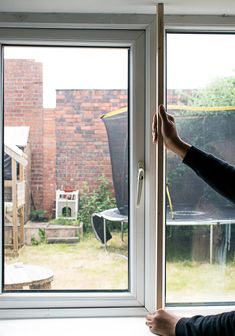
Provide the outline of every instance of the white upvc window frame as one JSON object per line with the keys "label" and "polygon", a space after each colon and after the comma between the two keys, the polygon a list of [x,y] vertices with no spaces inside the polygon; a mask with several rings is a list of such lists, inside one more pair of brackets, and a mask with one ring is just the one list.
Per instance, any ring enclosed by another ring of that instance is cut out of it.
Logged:
{"label": "white upvc window frame", "polygon": [[[165,272],[163,262],[157,259],[164,257],[164,252],[156,256],[156,211],[164,213],[164,200],[162,196],[162,203],[156,210],[156,186],[158,182],[156,175],[156,151],[151,138],[151,123],[152,117],[156,110],[157,101],[156,97],[157,87],[156,51],[157,47],[155,15],[132,15],[52,14],[14,14],[0,13],[0,43],[18,43],[23,41],[20,29],[40,28],[47,29],[60,29],[60,36],[53,35],[55,45],[62,41],[64,46],[73,44],[77,29],[87,29],[85,34],[81,38],[78,44],[87,43],[87,39],[94,41],[95,36],[97,40],[97,46],[104,45],[109,45],[110,40],[109,29],[114,32],[112,38],[116,46],[123,46],[123,40],[119,34],[122,30],[128,46],[140,50],[144,47],[145,67],[142,75],[145,79],[145,86],[140,91],[144,90],[145,96],[144,107],[142,99],[138,95],[138,103],[145,111],[139,120],[135,120],[134,128],[139,126],[141,122],[145,122],[145,207],[141,206],[140,211],[144,211],[145,223],[144,232],[140,225],[139,233],[144,234],[144,258],[140,256],[141,263],[134,267],[139,267],[144,273],[143,281],[137,284],[135,292],[131,299],[126,293],[119,295],[107,293],[103,296],[99,293],[93,294],[88,298],[86,292],[79,297],[68,293],[66,298],[57,293],[44,295],[40,293],[41,298],[35,302],[35,294],[5,293],[0,295],[0,318],[52,317],[125,316],[143,316],[149,311],[153,312],[156,308],[157,302],[164,302],[164,290],[159,291],[161,297],[157,297],[157,284],[160,276],[161,284],[165,282],[164,276]],[[213,16],[175,16],[165,15],[165,30],[176,31],[235,32],[235,17]],[[224,311],[235,310],[234,306],[192,306],[190,307],[167,307],[168,310],[184,315],[205,314],[217,313]],[[142,32],[142,48],[133,45],[133,36],[127,34],[129,30]],[[8,28],[17,28],[16,34],[10,36],[6,33]],[[136,187],[134,183],[130,187],[134,190],[131,196],[134,200],[136,194]],[[132,157],[132,163],[144,159],[141,157]],[[51,39],[48,35],[40,43],[45,44]],[[0,91],[1,113],[3,110],[2,91]],[[28,35],[27,44],[36,37]],[[132,70],[137,65],[133,58]],[[106,31],[106,35],[102,37],[100,33]],[[0,71],[2,79],[2,65],[0,64]],[[158,163],[158,167],[163,166],[163,162]],[[4,230],[0,226],[0,236]],[[1,133],[3,124],[1,119]],[[138,141],[138,137],[131,141]],[[164,223],[157,224],[164,227]],[[3,249],[0,245],[0,254]],[[40,40],[38,35],[37,45]],[[133,171],[134,176],[138,171]],[[137,300],[138,292],[141,293]],[[67,36],[69,29],[71,34]],[[160,271],[158,265],[162,267]],[[34,309],[30,309],[33,305]]]}
{"label": "white upvc window frame", "polygon": [[[235,16],[217,16],[207,15],[203,16],[191,15],[165,15],[165,35],[167,32],[184,33],[235,33]],[[179,306],[181,305],[174,306],[172,305],[166,306],[167,310],[173,312],[182,316],[191,316],[199,314],[203,314],[205,315],[212,314],[216,314],[228,311],[235,311],[235,305],[229,304],[224,303],[224,305],[202,305],[194,304],[186,306],[185,305]],[[165,273],[165,269],[163,272]]]}
{"label": "white upvc window frame", "polygon": [[[15,293],[4,292],[0,293],[0,318],[53,317],[98,316],[143,316],[149,311],[153,311],[155,307],[155,274],[156,266],[155,253],[156,249],[155,228],[155,196],[155,184],[151,181],[155,181],[155,153],[154,148],[151,144],[151,120],[156,109],[155,90],[155,66],[156,62],[155,37],[155,16],[149,15],[84,15],[36,14],[19,15],[9,14],[0,14],[0,44],[5,46],[10,45],[82,46],[123,47],[130,48],[130,75],[129,102],[131,125],[130,136],[131,149],[130,154],[131,178],[130,185],[130,197],[133,201],[130,207],[131,218],[130,229],[130,252],[131,258],[129,274],[130,278],[130,292],[81,292],[75,293],[48,292],[44,293],[20,292]],[[135,203],[137,196],[137,162],[145,160],[145,175],[144,196],[138,209]],[[0,94],[1,104],[1,134],[3,134],[3,88]],[[2,63],[0,71],[3,80]],[[1,236],[3,235],[3,225],[1,225]],[[4,246],[0,246],[1,255]],[[3,266],[1,264],[1,280]],[[1,191],[1,206],[3,200]],[[4,259],[2,254],[1,257],[2,264]],[[143,224],[141,218],[145,219]]]}

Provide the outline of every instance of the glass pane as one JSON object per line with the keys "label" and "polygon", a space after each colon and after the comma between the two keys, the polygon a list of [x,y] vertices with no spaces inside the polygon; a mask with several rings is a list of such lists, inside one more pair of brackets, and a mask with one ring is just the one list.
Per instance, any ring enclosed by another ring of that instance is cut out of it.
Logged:
{"label": "glass pane", "polygon": [[128,58],[129,52],[127,48],[78,48],[42,47],[15,47],[5,46],[4,51],[4,258],[4,290],[128,290],[129,277],[128,272],[129,231],[128,200],[128,170]]}
{"label": "glass pane", "polygon": [[[235,285],[234,281],[235,267],[235,206],[213,190],[175,156],[168,151],[167,158],[166,230],[166,304],[235,302]],[[167,102],[168,112],[175,116],[180,136],[189,143],[234,165],[235,129],[235,36],[226,34],[167,34]]]}

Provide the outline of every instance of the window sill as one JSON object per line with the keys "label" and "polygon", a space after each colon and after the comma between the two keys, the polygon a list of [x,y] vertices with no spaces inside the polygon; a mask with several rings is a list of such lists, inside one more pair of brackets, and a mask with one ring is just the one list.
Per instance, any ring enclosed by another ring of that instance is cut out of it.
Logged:
{"label": "window sill", "polygon": [[145,318],[141,317],[128,317],[126,318],[81,318],[37,319],[5,320],[1,320],[0,329],[0,335],[2,336],[13,335],[17,333],[17,336],[39,336],[49,336],[53,335],[62,336],[68,335],[71,336],[84,335],[88,336],[92,335],[101,336],[128,336],[132,335],[139,336],[151,335],[145,324]]}
{"label": "window sill", "polygon": [[[62,336],[67,335],[72,336],[83,335],[90,336],[94,335],[99,336],[128,336],[132,335],[139,336],[146,336],[151,334],[145,324],[145,317],[83,317],[81,318],[56,318],[24,319],[2,319],[0,325],[0,335],[3,336],[14,335],[17,331],[17,336],[32,336],[32,332],[34,336],[49,336],[53,335]],[[190,316],[198,314],[216,314],[222,312],[235,310],[234,306],[222,306],[218,307],[171,307],[165,308],[170,312],[175,313],[181,316]]]}
{"label": "window sill", "polygon": [[196,315],[209,315],[222,313],[224,312],[235,311],[235,306],[231,305],[226,305],[228,306],[202,306],[182,307],[166,307],[166,310],[173,313],[183,317],[190,317]]}

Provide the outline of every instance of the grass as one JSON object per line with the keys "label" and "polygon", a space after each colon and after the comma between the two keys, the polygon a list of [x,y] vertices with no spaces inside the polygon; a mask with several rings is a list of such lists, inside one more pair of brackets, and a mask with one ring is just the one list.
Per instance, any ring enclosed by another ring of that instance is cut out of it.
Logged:
{"label": "grass", "polygon": [[227,264],[226,266],[222,265],[194,262],[190,262],[167,262],[166,275],[167,280],[166,287],[166,300],[168,303],[183,302],[200,302],[223,301],[235,301],[235,264],[233,263]]}
{"label": "grass", "polygon": [[[37,246],[24,246],[20,251],[20,255],[16,258],[6,257],[6,263],[11,263],[20,262],[48,267],[54,272],[54,279],[52,283],[52,289],[59,290],[94,290],[98,289],[115,290],[128,290],[128,248],[127,244],[128,238],[126,232],[124,238],[125,242],[123,243],[120,238],[120,232],[112,233],[113,237],[108,243],[107,252],[98,240],[92,235],[86,236],[84,240],[75,245],[61,244],[41,244]],[[230,263],[225,266],[213,264],[185,261],[167,262],[166,269],[166,299],[167,303],[183,303],[221,301],[235,301],[235,263]]]}
{"label": "grass", "polygon": [[6,257],[7,264],[18,262],[22,262],[26,264],[30,264],[44,266],[50,268],[54,274],[54,279],[52,283],[52,289],[61,290],[83,290],[104,289],[109,290],[113,289],[120,290],[126,290],[128,287],[128,271],[127,248],[127,236],[124,243],[120,240],[120,233],[112,233],[113,237],[108,244],[107,253],[101,244],[95,237],[89,236],[77,244],[72,245],[64,244],[42,244],[35,246],[25,246],[21,249],[18,257],[14,258]]}

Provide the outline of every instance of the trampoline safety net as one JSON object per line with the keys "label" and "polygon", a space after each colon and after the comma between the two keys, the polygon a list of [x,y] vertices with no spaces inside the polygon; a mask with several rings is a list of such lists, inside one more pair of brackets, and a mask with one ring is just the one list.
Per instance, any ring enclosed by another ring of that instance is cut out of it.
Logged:
{"label": "trampoline safety net", "polygon": [[117,205],[117,207],[122,215],[128,215],[128,150],[128,116],[127,107],[120,109],[106,114],[101,117],[105,125],[107,133],[111,160],[112,172],[115,193]]}

